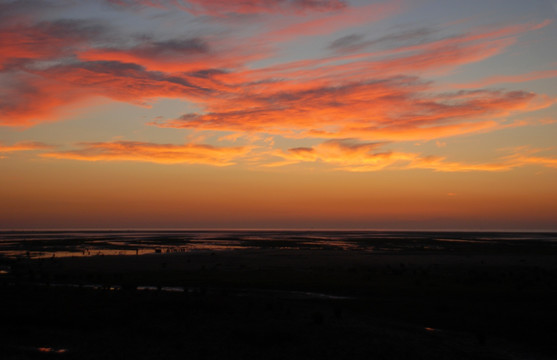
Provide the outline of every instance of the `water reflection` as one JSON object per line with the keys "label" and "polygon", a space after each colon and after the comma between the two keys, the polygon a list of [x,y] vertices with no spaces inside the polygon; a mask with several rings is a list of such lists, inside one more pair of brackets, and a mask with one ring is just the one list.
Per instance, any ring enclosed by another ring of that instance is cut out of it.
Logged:
{"label": "water reflection", "polygon": [[62,354],[68,352],[68,349],[56,349],[49,347],[39,347],[38,346],[37,351],[44,353]]}
{"label": "water reflection", "polygon": [[[268,296],[292,299],[320,299],[345,300],[356,299],[352,296],[348,296],[314,292],[290,290],[266,289],[256,289],[244,288],[242,289],[227,289],[226,294],[233,296]],[[223,294],[223,289],[219,288],[184,287],[180,286],[163,286],[142,285],[132,288],[137,291],[181,293],[190,294]],[[123,287],[119,285],[82,284],[66,283],[52,283],[50,284],[39,284],[43,286],[70,288],[78,288],[102,291],[124,291]]]}
{"label": "water reflection", "polygon": [[433,232],[337,231],[8,231],[0,233],[0,257],[38,259],[62,257],[77,257],[121,255],[130,256],[137,255],[197,252],[240,251],[251,249],[302,250],[335,250],[382,253],[449,251],[473,246],[485,249],[504,243],[514,247],[540,242],[555,244],[557,240],[557,233],[509,233]]}

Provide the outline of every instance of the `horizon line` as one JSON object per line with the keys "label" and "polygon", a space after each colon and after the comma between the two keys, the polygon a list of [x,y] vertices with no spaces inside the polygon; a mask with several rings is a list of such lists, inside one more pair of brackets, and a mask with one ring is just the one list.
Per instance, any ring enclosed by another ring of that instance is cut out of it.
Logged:
{"label": "horizon line", "polygon": [[0,232],[82,232],[139,232],[143,231],[148,232],[165,232],[163,231],[173,232],[259,232],[267,231],[274,232],[354,232],[358,231],[367,232],[460,232],[466,232],[470,233],[477,232],[487,232],[494,233],[498,232],[515,233],[557,233],[557,229],[467,229],[457,228],[453,229],[439,228],[430,228],[422,229],[410,228],[406,229],[394,228],[172,228],[140,228],[117,227],[113,228],[22,228],[0,229]]}

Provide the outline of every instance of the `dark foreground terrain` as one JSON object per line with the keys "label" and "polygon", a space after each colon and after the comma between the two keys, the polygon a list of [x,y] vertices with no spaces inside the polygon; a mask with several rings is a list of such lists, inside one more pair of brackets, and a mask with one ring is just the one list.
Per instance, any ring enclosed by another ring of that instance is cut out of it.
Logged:
{"label": "dark foreground terrain", "polygon": [[99,256],[72,258],[5,258],[1,260],[0,293],[2,304],[0,308],[1,324],[5,334],[0,340],[0,359],[390,359],[553,359],[557,353],[557,250],[553,243],[530,245],[517,243],[513,245],[468,246],[459,250],[415,251],[380,253],[333,249],[282,249],[275,247],[215,252],[209,251],[123,256]]}

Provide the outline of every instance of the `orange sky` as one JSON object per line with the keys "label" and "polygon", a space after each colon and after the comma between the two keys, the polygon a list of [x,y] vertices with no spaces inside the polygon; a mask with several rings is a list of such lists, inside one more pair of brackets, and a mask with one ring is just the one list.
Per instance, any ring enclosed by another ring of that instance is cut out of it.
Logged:
{"label": "orange sky", "polygon": [[0,229],[33,228],[305,228],[557,230],[557,86],[557,49],[552,45],[557,34],[556,5],[551,0],[470,2],[427,0],[413,1],[271,0],[228,1],[114,0],[80,3],[67,0],[33,1],[0,1]]}

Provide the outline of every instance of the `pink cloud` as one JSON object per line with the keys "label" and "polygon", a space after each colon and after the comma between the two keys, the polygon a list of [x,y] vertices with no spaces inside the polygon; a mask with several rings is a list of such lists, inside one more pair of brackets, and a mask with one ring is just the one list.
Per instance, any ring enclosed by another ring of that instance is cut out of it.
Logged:
{"label": "pink cloud", "polygon": [[[291,40],[296,37],[322,35],[333,33],[344,28],[377,21],[383,19],[400,11],[401,5],[401,1],[397,0],[395,1],[385,2],[347,8],[334,14],[323,16],[316,15],[316,17],[311,19],[297,18],[289,24],[285,26],[282,22],[279,30],[273,30],[261,36],[268,41],[282,41]],[[279,27],[272,24],[271,27]]]}
{"label": "pink cloud", "polygon": [[175,0],[107,0],[108,2],[122,6],[144,6],[162,9],[178,9],[190,12],[196,14],[208,14],[218,16],[230,13],[241,14],[274,13],[296,13],[317,12],[337,10],[345,7],[346,3],[342,0],[245,0],[241,1],[219,0],[187,0],[183,1]]}

